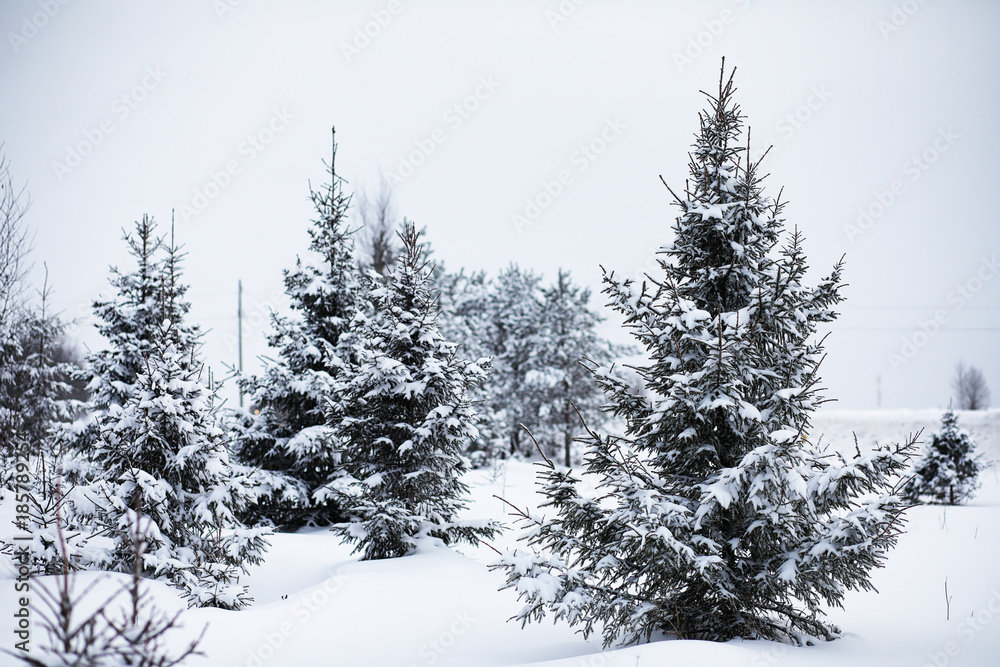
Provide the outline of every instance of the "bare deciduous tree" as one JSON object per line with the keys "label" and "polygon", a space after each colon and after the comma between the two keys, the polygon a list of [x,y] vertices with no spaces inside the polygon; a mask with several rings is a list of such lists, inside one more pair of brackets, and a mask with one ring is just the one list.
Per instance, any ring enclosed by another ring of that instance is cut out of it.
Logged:
{"label": "bare deciduous tree", "polygon": [[360,232],[358,262],[363,271],[373,270],[384,276],[387,270],[394,267],[401,253],[397,240],[397,231],[400,227],[397,215],[392,187],[388,180],[382,175],[377,195],[362,191],[357,194],[357,212],[360,219]]}
{"label": "bare deciduous tree", "polygon": [[22,223],[30,203],[25,193],[25,187],[15,188],[9,167],[9,162],[3,153],[3,144],[0,144],[0,323],[11,324],[21,309],[27,284],[26,277],[32,267],[26,263],[26,257],[30,248],[30,240],[26,228]]}
{"label": "bare deciduous tree", "polygon": [[990,392],[984,376],[978,368],[971,366],[967,367],[960,361],[956,368],[956,374],[952,384],[956,396],[958,409],[969,410],[980,410],[988,407],[990,398]]}

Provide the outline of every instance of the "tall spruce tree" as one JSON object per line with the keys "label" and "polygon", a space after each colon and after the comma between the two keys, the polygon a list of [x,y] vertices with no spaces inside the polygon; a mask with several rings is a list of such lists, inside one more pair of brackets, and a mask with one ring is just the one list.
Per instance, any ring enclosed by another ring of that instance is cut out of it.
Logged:
{"label": "tall spruce tree", "polygon": [[[157,293],[149,317],[158,321],[148,341],[117,338],[118,344],[132,347],[116,350],[118,358],[141,358],[141,366],[124,401],[113,403],[97,420],[98,435],[95,457],[102,469],[102,479],[95,484],[95,523],[112,542],[106,566],[115,570],[168,579],[182,589],[193,605],[236,609],[248,604],[246,589],[238,584],[241,570],[261,560],[266,544],[267,529],[245,527],[237,518],[250,498],[249,479],[235,471],[229,460],[224,433],[214,405],[214,390],[207,386],[198,354],[197,328],[183,324],[189,308],[181,278],[181,250],[171,241],[161,262],[149,263]],[[98,314],[115,312],[112,322],[124,321],[121,311],[129,309],[135,295],[126,290],[120,302],[105,302]],[[136,533],[145,534],[147,546],[138,555],[133,545]]]}
{"label": "tall spruce tree", "polygon": [[801,641],[838,636],[838,629],[823,620],[823,604],[839,606],[847,589],[871,589],[869,571],[881,564],[900,533],[902,504],[892,492],[894,478],[904,469],[914,441],[851,458],[817,450],[806,440],[811,414],[820,401],[816,382],[822,347],[814,337],[818,325],[835,319],[832,308],[839,300],[840,264],[814,289],[800,282],[806,266],[797,232],[780,250],[781,203],[764,198],[757,170],[738,143],[742,120],[723,66],[718,93],[710,96],[690,158],[690,188],[675,200],[681,211],[660,265],[661,274],[640,285],[605,274],[606,293],[651,359],[640,371],[650,398],[638,394],[607,368],[594,365],[592,373],[626,428],[622,436],[587,432],[584,478],[548,465],[542,475],[542,491],[555,515],[544,518],[522,509],[529,548],[508,552],[497,565],[527,603],[517,617],[525,622],[549,615],[580,625],[584,635],[599,627],[606,643],[643,641],[663,635],[723,641],[738,637]]}
{"label": "tall spruce tree", "polygon": [[942,418],[941,432],[934,434],[923,456],[916,464],[912,474],[902,489],[903,496],[908,502],[956,505],[971,499],[979,485],[978,476],[982,469],[981,457],[976,455],[974,445],[968,433],[959,428],[957,415],[950,408]]}
{"label": "tall spruce tree", "polygon": [[310,189],[317,216],[309,230],[311,241],[309,248],[318,261],[314,264],[297,259],[296,268],[284,271],[284,284],[295,315],[287,318],[272,312],[273,333],[269,338],[269,346],[277,352],[277,358],[269,359],[263,375],[240,378],[241,389],[250,396],[250,410],[238,411],[232,425],[235,452],[241,462],[255,469],[254,476],[264,490],[251,515],[252,520],[266,520],[289,530],[308,524],[329,524],[341,517],[336,507],[316,500],[315,491],[324,484],[338,465],[339,452],[324,414],[329,400],[337,401],[337,378],[351,362],[348,330],[352,317],[365,300],[353,255],[352,230],[348,227],[347,214],[351,199],[335,169],[336,143],[328,169],[331,181],[318,191]]}
{"label": "tall spruce tree", "polygon": [[443,339],[438,324],[438,306],[430,288],[432,278],[413,224],[407,224],[400,236],[405,252],[385,285],[371,278],[373,315],[358,314],[354,325],[359,328],[356,369],[342,390],[343,402],[332,407],[331,423],[344,447],[342,468],[319,494],[333,498],[351,518],[333,529],[356,547],[366,560],[405,556],[414,550],[420,537],[436,537],[447,543],[459,541],[475,542],[479,536],[492,536],[497,528],[492,523],[458,521],[467,488],[460,478],[469,466],[462,453],[476,436],[476,417],[468,399],[469,392],[482,381],[490,363],[485,358],[473,363],[457,357],[455,345]]}

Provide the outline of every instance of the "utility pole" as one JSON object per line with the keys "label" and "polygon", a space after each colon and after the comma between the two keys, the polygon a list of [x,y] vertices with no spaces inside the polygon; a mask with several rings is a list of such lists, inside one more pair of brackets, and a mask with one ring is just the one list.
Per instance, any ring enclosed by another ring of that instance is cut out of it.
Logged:
{"label": "utility pole", "polygon": [[882,404],[882,396],[881,381],[881,377],[879,374],[877,377],[877,408],[881,410]]}
{"label": "utility pole", "polygon": [[[243,339],[242,316],[242,281],[238,279],[238,310],[237,314],[238,322],[238,367],[241,378],[243,373]],[[244,397],[241,385],[239,391],[239,405],[241,409],[244,405]]]}

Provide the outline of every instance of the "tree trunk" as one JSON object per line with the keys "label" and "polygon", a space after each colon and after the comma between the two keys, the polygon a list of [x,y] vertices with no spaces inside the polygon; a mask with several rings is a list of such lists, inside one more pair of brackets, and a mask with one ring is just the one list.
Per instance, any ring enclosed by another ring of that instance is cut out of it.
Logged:
{"label": "tree trunk", "polygon": [[568,401],[564,405],[564,436],[565,458],[565,465],[567,468],[571,467],[571,451],[572,435],[571,422],[570,405]]}

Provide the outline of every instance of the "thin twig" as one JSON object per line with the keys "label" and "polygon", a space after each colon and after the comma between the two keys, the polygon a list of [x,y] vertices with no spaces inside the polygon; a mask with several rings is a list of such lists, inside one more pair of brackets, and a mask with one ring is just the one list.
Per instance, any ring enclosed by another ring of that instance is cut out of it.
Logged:
{"label": "thin twig", "polygon": [[539,444],[531,432],[523,423],[517,424],[525,431],[532,440],[537,450],[542,457],[550,468],[554,469],[555,467],[551,460],[546,456]]}
{"label": "thin twig", "polygon": [[950,604],[951,598],[948,592],[948,584],[947,577],[945,577],[944,584],[944,588],[946,607],[946,620],[950,620]]}

